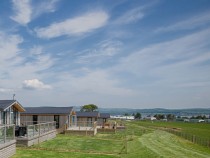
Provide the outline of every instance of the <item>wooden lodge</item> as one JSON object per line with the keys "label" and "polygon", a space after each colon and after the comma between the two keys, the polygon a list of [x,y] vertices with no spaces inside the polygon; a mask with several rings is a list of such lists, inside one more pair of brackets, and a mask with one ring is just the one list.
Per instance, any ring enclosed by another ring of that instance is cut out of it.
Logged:
{"label": "wooden lodge", "polygon": [[0,100],[0,157],[2,158],[6,158],[10,157],[16,153],[16,146],[15,131],[15,127],[19,125],[20,125],[20,112],[24,112],[25,110],[19,102],[15,100]]}

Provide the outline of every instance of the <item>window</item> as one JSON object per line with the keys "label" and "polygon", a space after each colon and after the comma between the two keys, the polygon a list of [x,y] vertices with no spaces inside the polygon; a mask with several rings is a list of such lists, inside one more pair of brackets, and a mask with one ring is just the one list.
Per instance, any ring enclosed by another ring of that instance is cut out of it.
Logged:
{"label": "window", "polygon": [[38,115],[33,115],[33,124],[37,124],[38,122]]}
{"label": "window", "polygon": [[56,123],[56,128],[59,128],[59,115],[54,115],[54,120]]}

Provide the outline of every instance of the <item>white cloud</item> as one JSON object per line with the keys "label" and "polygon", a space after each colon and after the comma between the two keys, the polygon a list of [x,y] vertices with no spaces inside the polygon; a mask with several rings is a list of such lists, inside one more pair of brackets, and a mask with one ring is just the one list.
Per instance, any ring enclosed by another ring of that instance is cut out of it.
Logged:
{"label": "white cloud", "polygon": [[31,21],[32,12],[31,1],[29,0],[21,0],[23,1],[17,0],[13,0],[13,8],[15,12],[15,15],[11,16],[11,20],[12,19],[22,25],[25,25]]}
{"label": "white cloud", "polygon": [[[36,3],[33,5],[33,17],[37,17],[42,14],[45,13],[55,12],[56,10],[56,5],[59,0],[43,0],[45,1],[41,1],[40,3]],[[36,0],[34,1],[36,2]]]}
{"label": "white cloud", "polygon": [[155,30],[155,32],[165,32],[172,31],[185,30],[194,29],[202,26],[208,24],[210,24],[210,12],[204,12],[204,13],[188,18],[171,25],[163,27],[161,27]]}
{"label": "white cloud", "polygon": [[[22,25],[27,25],[33,19],[39,16],[44,13],[53,12],[56,10],[56,2],[57,4],[58,0],[47,0],[39,2],[30,0],[13,0],[13,5],[14,15],[10,17],[13,20]],[[35,2],[37,3],[34,3]]]}
{"label": "white cloud", "polygon": [[135,8],[130,10],[125,13],[114,22],[117,24],[127,24],[135,22],[143,18],[144,17],[144,13],[142,11],[143,8],[141,7],[137,7],[139,8]]}
{"label": "white cloud", "polygon": [[49,89],[53,88],[49,85],[45,84],[37,79],[32,79],[30,80],[24,80],[23,82],[23,86],[21,86],[25,89]]}
{"label": "white cloud", "polygon": [[15,91],[13,89],[1,88],[0,89],[0,93],[10,93]]}
{"label": "white cloud", "polygon": [[62,22],[60,22],[54,23],[47,27],[41,28],[36,28],[35,31],[36,32],[38,37],[43,38],[51,38],[58,37],[64,35],[80,35],[89,32],[93,31],[93,30],[104,26],[107,22],[108,18],[108,14],[103,11],[99,11],[97,12],[93,12],[89,13],[73,18],[68,19]]}

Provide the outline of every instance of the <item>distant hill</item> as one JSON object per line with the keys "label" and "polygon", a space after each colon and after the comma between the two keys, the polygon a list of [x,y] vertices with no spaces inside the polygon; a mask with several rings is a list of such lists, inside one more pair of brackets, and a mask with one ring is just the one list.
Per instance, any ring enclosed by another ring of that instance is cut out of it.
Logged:
{"label": "distant hill", "polygon": [[[173,114],[177,116],[188,116],[205,115],[210,115],[210,108],[199,108],[181,109],[166,109],[162,108],[146,109],[140,109],[122,108],[99,108],[99,111],[102,113],[110,113],[112,115],[125,115],[123,114],[127,113],[131,115],[138,112],[142,114],[143,117],[148,115],[161,114],[165,114],[165,115],[169,114]],[[73,107],[77,110],[75,111],[79,111],[80,109],[80,107]]]}
{"label": "distant hill", "polygon": [[185,116],[202,115],[210,115],[210,108],[202,108],[184,109],[165,109],[161,108],[147,109],[138,109],[120,108],[99,108],[100,113],[101,112],[105,112],[109,113],[113,115],[122,115],[126,113],[131,114],[138,112],[142,114],[142,116],[148,115],[161,114],[173,114],[177,116]]}

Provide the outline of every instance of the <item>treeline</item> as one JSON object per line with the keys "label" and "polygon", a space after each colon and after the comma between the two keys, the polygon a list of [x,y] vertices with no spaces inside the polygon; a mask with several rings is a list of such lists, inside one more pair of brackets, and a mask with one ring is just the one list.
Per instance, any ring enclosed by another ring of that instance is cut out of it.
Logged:
{"label": "treeline", "polygon": [[160,114],[155,114],[154,116],[157,120],[161,120],[165,119],[170,120],[175,120],[176,118],[177,117],[173,114],[166,114],[168,115]]}
{"label": "treeline", "polygon": [[127,113],[124,114],[124,116],[134,116],[135,119],[141,119],[142,118],[141,113],[137,112],[138,113],[134,113],[131,115]]}
{"label": "treeline", "polygon": [[209,119],[204,115],[200,115],[196,116],[193,116],[189,119],[204,119],[202,120],[207,119]]}

